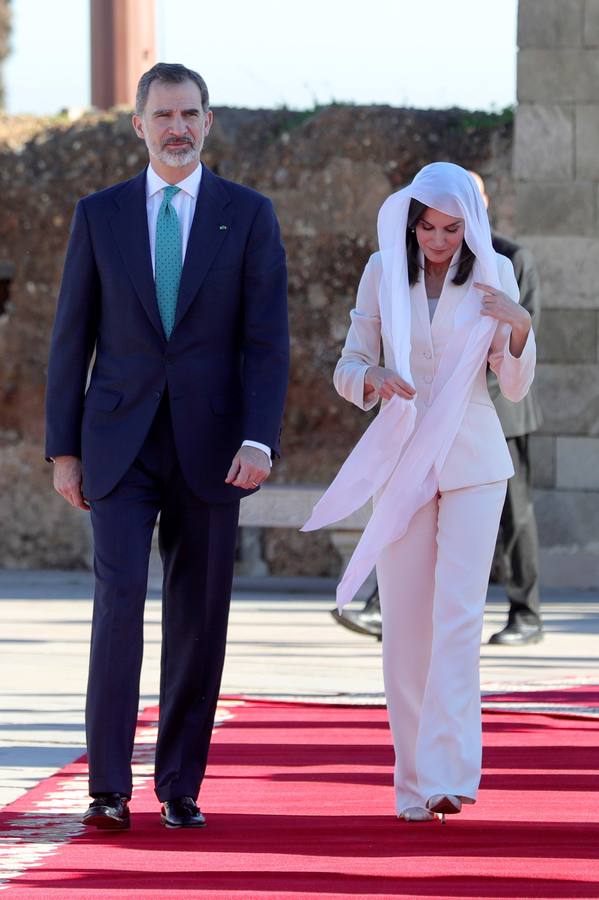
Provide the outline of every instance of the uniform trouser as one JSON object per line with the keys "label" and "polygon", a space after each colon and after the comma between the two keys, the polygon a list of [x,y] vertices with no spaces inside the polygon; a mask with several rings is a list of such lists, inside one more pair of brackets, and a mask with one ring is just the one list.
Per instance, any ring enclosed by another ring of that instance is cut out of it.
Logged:
{"label": "uniform trouser", "polygon": [[538,538],[533,502],[528,435],[506,439],[516,474],[509,480],[505,504],[501,518],[500,535],[501,548],[507,559],[508,569],[506,589],[510,604],[508,624],[528,623],[537,624],[541,621],[539,587]]}
{"label": "uniform trouser", "polygon": [[151,542],[155,522],[160,512],[159,545],[164,567],[162,618],[162,642],[159,727],[155,763],[155,788],[160,801],[188,795],[196,798],[204,774],[223,667],[236,538],[239,503],[215,505],[205,503],[192,495],[184,480],[177,459],[168,403],[164,400],[135,463],[108,496],[90,503],[94,540],[95,590],[86,716],[90,793],[118,792],[130,796],[132,788],[131,760],[139,699],[139,683],[143,650],[143,620]]}
{"label": "uniform trouser", "polygon": [[503,481],[441,493],[415,514],[404,537],[388,547],[380,555],[377,566],[383,630],[383,665],[386,697],[396,759],[394,778],[397,813],[410,806],[423,806],[431,795],[445,792],[475,800],[480,779],[481,763],[481,720],[479,663],[481,631],[488,580],[507,483]]}

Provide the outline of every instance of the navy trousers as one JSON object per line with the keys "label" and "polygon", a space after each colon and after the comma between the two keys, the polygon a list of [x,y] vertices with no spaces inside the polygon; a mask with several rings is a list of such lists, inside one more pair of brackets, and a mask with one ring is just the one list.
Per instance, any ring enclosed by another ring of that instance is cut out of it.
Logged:
{"label": "navy trousers", "polygon": [[205,769],[224,661],[239,509],[239,502],[216,505],[206,504],[194,496],[186,485],[178,463],[168,401],[164,398],[142,449],[128,472],[109,495],[90,504],[94,541],[95,590],[89,676],[86,709],[86,724],[91,796],[106,792],[118,792],[130,796],[132,788],[131,761],[139,698],[139,683],[143,651],[143,622],[152,534],[159,513],[159,545],[164,568],[159,728],[155,764],[155,789],[161,801],[183,796],[197,797]]}

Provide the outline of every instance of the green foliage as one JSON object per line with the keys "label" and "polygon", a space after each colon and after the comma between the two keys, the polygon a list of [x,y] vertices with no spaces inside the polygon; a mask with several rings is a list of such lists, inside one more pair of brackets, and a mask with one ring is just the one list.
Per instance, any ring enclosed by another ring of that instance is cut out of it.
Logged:
{"label": "green foliage", "polygon": [[498,111],[460,111],[459,125],[462,130],[466,132],[479,129],[496,128],[502,125],[509,124],[513,124],[515,112],[514,106],[508,106],[503,109]]}
{"label": "green foliage", "polygon": [[328,103],[322,103],[315,101],[312,107],[301,110],[296,110],[289,108],[285,103],[275,108],[288,115],[278,124],[277,130],[279,134],[291,131],[296,128],[300,127],[311,118],[323,110],[328,108],[351,107],[357,105],[349,101],[340,101],[332,100]]}

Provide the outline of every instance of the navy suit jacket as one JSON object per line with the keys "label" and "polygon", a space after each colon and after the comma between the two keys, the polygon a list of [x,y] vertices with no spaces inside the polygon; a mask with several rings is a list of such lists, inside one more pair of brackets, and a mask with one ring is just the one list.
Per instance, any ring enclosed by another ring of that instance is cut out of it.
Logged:
{"label": "navy suit jacket", "polygon": [[[164,392],[168,390],[177,453],[184,476],[193,493],[207,502],[232,502],[248,492],[223,483],[232,459],[244,439],[256,440],[278,450],[288,371],[287,284],[285,254],[271,201],[255,191],[220,178],[204,167],[181,278],[175,323],[170,339],[166,341],[157,305],[151,262],[146,209],[146,170],[130,180],[83,198],[77,205],[67,252],[50,351],[47,391],[47,457],[70,455],[82,458],[84,497],[97,500],[111,491],[132,464],[143,443]],[[88,367],[93,358],[93,367],[87,392]]]}

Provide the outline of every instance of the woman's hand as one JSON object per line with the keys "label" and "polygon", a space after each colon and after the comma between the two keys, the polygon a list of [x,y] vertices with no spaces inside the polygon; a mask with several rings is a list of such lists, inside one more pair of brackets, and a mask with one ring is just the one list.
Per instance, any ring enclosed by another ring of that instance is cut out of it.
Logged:
{"label": "woman's hand", "polygon": [[531,316],[526,310],[501,291],[490,286],[480,283],[474,283],[475,287],[483,292],[481,315],[492,317],[511,326],[512,330],[527,335],[531,326]]}
{"label": "woman's hand", "polygon": [[364,396],[365,400],[371,400],[373,391],[385,400],[389,400],[396,394],[405,399],[410,400],[414,398],[416,394],[414,387],[405,381],[393,370],[378,366],[370,366],[366,371],[364,382]]}
{"label": "woman's hand", "polygon": [[525,309],[502,292],[488,285],[480,283],[474,283],[475,287],[483,292],[481,315],[491,317],[511,327],[510,346],[510,351],[514,357],[519,358],[522,353],[532,326],[532,320],[530,315]]}

